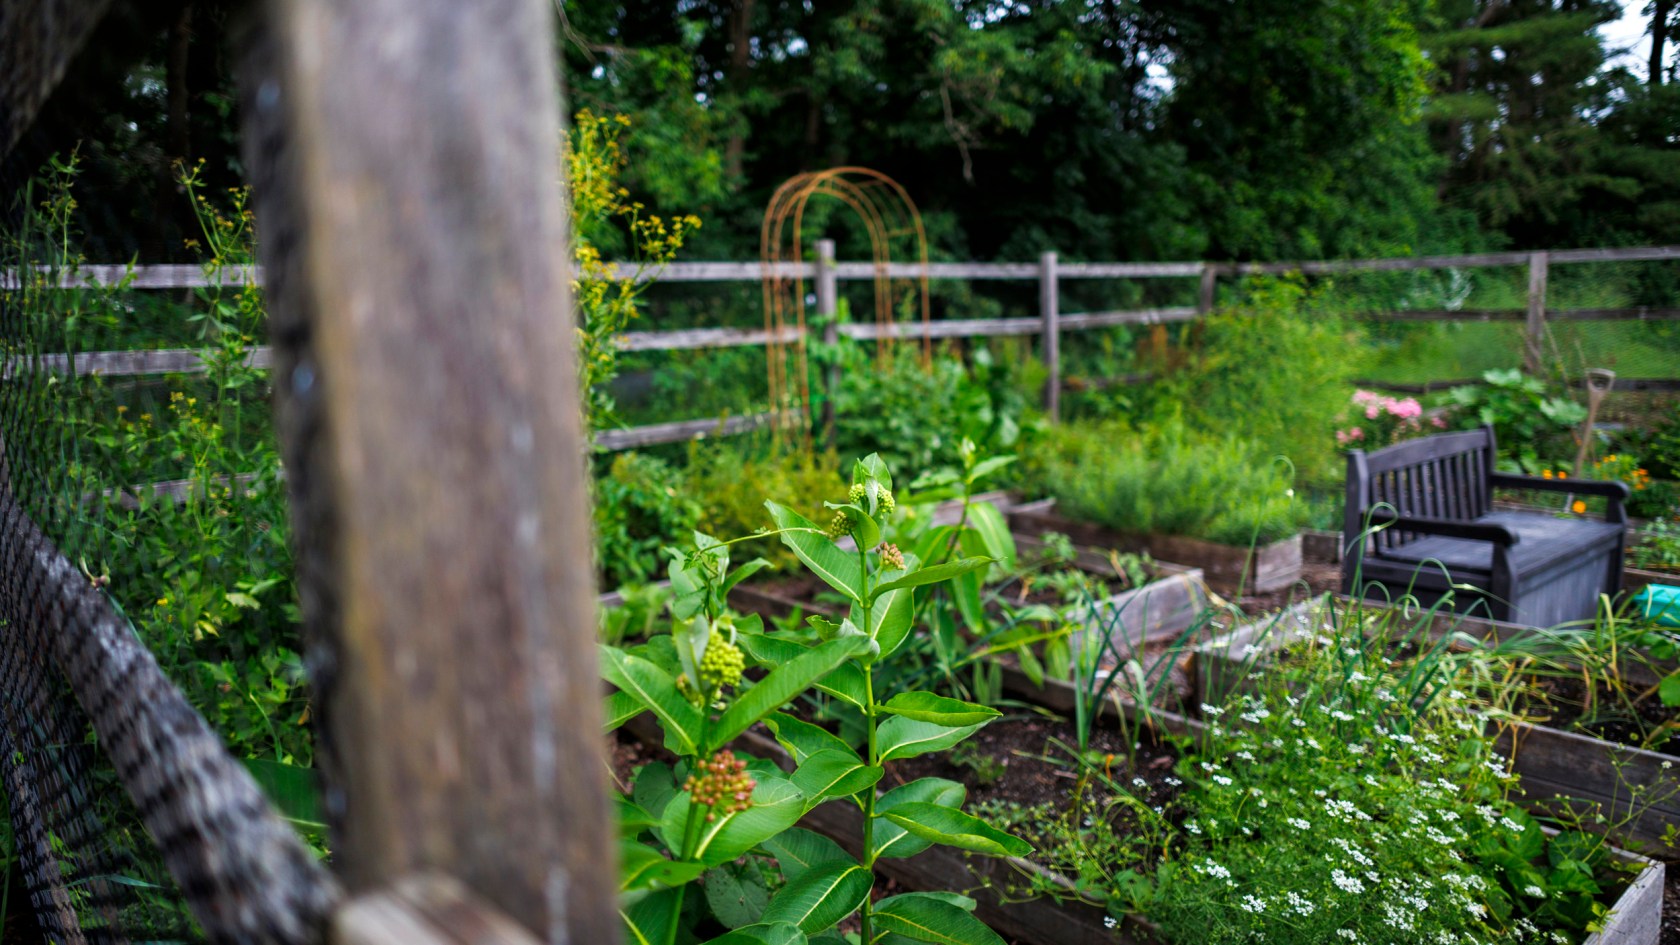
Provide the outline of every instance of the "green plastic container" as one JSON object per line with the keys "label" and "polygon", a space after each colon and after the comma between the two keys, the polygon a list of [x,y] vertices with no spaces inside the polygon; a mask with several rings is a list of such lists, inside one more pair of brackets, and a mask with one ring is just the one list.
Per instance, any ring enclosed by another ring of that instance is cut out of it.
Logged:
{"label": "green plastic container", "polygon": [[1680,587],[1655,584],[1645,586],[1632,600],[1644,617],[1662,625],[1680,627]]}

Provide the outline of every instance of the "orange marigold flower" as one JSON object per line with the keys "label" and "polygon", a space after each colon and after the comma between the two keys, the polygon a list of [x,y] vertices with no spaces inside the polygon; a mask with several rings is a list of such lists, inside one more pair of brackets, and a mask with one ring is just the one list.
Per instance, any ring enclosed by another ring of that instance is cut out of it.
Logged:
{"label": "orange marigold flower", "polygon": [[1548,479],[1553,479],[1553,472],[1547,468],[1546,470],[1542,470],[1541,474],[1543,478]]}
{"label": "orange marigold flower", "polygon": [[1568,479],[1568,473],[1560,470],[1557,474],[1557,479]]}
{"label": "orange marigold flower", "polygon": [[1572,505],[1572,511],[1577,514],[1584,514],[1586,511],[1586,502],[1579,500],[1575,500]]}

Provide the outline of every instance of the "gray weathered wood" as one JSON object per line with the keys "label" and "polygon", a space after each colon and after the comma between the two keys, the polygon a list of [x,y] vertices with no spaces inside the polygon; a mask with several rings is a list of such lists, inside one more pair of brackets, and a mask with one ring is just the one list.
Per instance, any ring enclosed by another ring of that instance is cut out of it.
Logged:
{"label": "gray weathered wood", "polygon": [[1043,356],[1047,372],[1043,396],[1047,418],[1053,423],[1058,421],[1061,385],[1058,271],[1056,252],[1041,253],[1039,264],[1039,306],[1043,337]]}
{"label": "gray weathered wood", "polygon": [[444,871],[549,943],[611,943],[617,940],[615,845],[603,768],[587,487],[566,247],[568,235],[555,152],[561,139],[552,42],[554,7],[545,0],[363,0],[267,0],[244,50],[245,164],[251,170],[267,282],[279,430],[291,492],[298,573],[336,865],[352,892],[376,889],[413,872]]}
{"label": "gray weathered wood", "polygon": [[1181,277],[1197,277],[1204,271],[1204,264],[1198,261],[1150,263],[1146,262],[1127,263],[1089,262],[1063,262],[1058,263],[1058,276],[1064,279],[1119,279]]}
{"label": "gray weathered wood", "polygon": [[[159,349],[151,350],[85,352],[74,356],[58,353],[9,359],[5,366],[4,375],[6,379],[34,370],[65,375],[135,376],[165,374],[189,374],[204,373],[206,368],[198,349]],[[252,349],[245,363],[249,366],[264,369],[271,367],[271,350],[264,345]]]}
{"label": "gray weathered wood", "polygon": [[403,878],[387,887],[369,891],[342,904],[331,918],[330,941],[339,945],[540,945],[538,938],[446,875],[434,873]]}
{"label": "gray weathered wood", "polygon": [[1196,307],[1165,307],[1158,308],[1086,313],[1059,314],[1058,323],[1061,330],[1081,330],[1124,325],[1149,325],[1194,320],[1199,313]]}
{"label": "gray weathered wood", "polygon": [[824,375],[823,429],[825,442],[832,449],[837,441],[835,403],[840,384],[838,355],[835,349],[839,339],[838,310],[838,286],[835,272],[836,248],[833,239],[816,240],[816,316],[824,322],[823,342],[828,347],[829,359]]}
{"label": "gray weathered wood", "polygon": [[65,74],[65,70],[109,9],[111,0],[10,0],[0,4],[0,157],[9,154]]}
{"label": "gray weathered wood", "polygon": [[1198,302],[1196,308],[1197,313],[1203,315],[1211,313],[1214,307],[1217,288],[1218,268],[1211,264],[1204,264],[1200,273],[1198,292]]}
{"label": "gray weathered wood", "polygon": [[839,326],[839,335],[858,340],[874,340],[890,336],[896,338],[941,338],[1028,335],[1041,333],[1044,324],[1041,318],[1012,317],[989,319],[947,319],[923,323],[919,321],[893,323],[884,328],[876,323],[851,322]]}
{"label": "gray weathered wood", "polygon": [[1551,263],[1564,264],[1600,262],[1657,261],[1680,259],[1680,245],[1615,248],[1593,248],[1551,251]]}
{"label": "gray weathered wood", "polygon": [[595,445],[607,450],[616,450],[735,434],[768,426],[775,418],[774,411],[755,414],[681,421],[620,429],[598,430],[594,435]]}
{"label": "gray weathered wood", "polygon": [[1543,349],[1545,330],[1545,309],[1549,262],[1549,255],[1543,251],[1530,254],[1528,279],[1524,347],[1524,371],[1531,376],[1539,376],[1543,368]]}
{"label": "gray weathered wood", "polygon": [[[925,270],[921,263],[890,263],[884,267],[888,278],[916,279],[926,272],[930,279],[943,280],[1029,280],[1037,277],[1037,265],[1030,263],[983,263],[947,262],[928,264]],[[879,271],[876,264],[871,262],[841,262],[836,264],[836,276],[842,280],[875,280]]]}
{"label": "gray weathered wood", "polygon": [[778,333],[763,329],[725,328],[700,328],[660,331],[625,331],[614,340],[622,351],[681,350],[754,346],[766,345],[774,341],[793,344],[803,335],[798,328],[788,327]]}

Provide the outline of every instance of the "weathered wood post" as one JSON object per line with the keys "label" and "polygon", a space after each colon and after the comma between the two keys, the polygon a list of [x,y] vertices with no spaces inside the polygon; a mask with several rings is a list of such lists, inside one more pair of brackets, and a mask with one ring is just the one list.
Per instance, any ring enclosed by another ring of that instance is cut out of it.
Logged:
{"label": "weathered wood post", "polygon": [[1218,271],[1216,264],[1209,262],[1203,262],[1199,283],[1197,310],[1198,316],[1204,316],[1212,312],[1215,301]]}
{"label": "weathered wood post", "polygon": [[839,340],[838,321],[838,284],[834,240],[820,238],[816,243],[816,314],[821,318],[826,318],[823,340],[830,357],[825,374],[825,399],[823,413],[825,444],[832,449],[836,444],[836,415],[835,400],[839,387],[839,369],[836,349]]}
{"label": "weathered wood post", "polygon": [[1043,321],[1043,348],[1047,374],[1044,395],[1046,413],[1051,422],[1059,422],[1059,408],[1061,381],[1059,353],[1059,307],[1057,265],[1057,254],[1053,252],[1043,252],[1039,261],[1039,288],[1040,314]]}
{"label": "weathered wood post", "polygon": [[1542,373],[1545,329],[1545,308],[1549,263],[1549,252],[1536,252],[1529,255],[1529,265],[1523,366],[1525,373],[1531,376],[1538,376]]}
{"label": "weathered wood post", "polygon": [[617,941],[615,850],[602,756],[587,489],[567,259],[568,219],[559,184],[560,110],[552,44],[554,8],[547,0],[363,0],[269,0],[260,7],[242,67],[247,165],[253,173],[274,349],[277,412],[291,493],[298,567],[336,865],[353,894],[441,888],[422,877],[443,872],[549,943]]}

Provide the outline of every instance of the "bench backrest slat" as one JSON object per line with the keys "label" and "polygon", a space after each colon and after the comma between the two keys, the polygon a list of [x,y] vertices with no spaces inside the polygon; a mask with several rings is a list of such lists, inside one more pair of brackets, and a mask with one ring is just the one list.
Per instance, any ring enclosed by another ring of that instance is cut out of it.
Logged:
{"label": "bench backrest slat", "polygon": [[[1367,453],[1359,450],[1349,451],[1345,532],[1350,535],[1360,532],[1366,511],[1379,504],[1391,506],[1401,515],[1470,521],[1488,513],[1492,507],[1489,483],[1496,443],[1491,427],[1477,430],[1436,435],[1408,441]],[[1419,536],[1387,528],[1374,536],[1375,551],[1382,551],[1413,540]]]}

